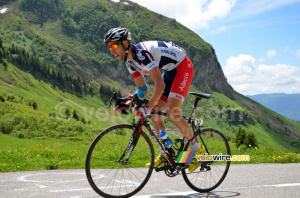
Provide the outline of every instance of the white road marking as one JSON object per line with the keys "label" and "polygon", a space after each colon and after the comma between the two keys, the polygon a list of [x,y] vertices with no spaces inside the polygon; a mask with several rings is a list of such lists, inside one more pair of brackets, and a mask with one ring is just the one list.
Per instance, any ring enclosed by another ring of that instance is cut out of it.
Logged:
{"label": "white road marking", "polygon": [[89,191],[93,189],[91,188],[80,188],[82,189],[77,188],[75,189],[68,189],[54,190],[50,190],[50,192],[67,192],[82,191]]}
{"label": "white road marking", "polygon": [[35,185],[38,186],[40,188],[46,188],[48,186],[42,185]]}
{"label": "white road marking", "polygon": [[[135,198],[149,198],[155,196],[173,196],[171,195],[178,196],[192,196],[194,194],[198,194],[198,192],[194,191],[190,191],[188,192],[178,192],[162,194],[143,195],[139,196],[132,196]],[[286,184],[282,184],[268,185],[254,186],[250,186],[251,189],[252,188],[271,187],[287,187],[300,186],[300,183],[288,183]],[[235,187],[233,188],[217,188],[217,190],[231,189],[244,188],[249,188],[249,187]]]}
{"label": "white road marking", "polygon": [[[50,192],[65,192],[80,191],[89,191],[93,189],[91,188],[78,188],[74,189],[66,189],[54,190],[50,190]],[[105,187],[98,187],[101,189],[107,189],[120,188],[120,186],[109,186]],[[125,186],[121,186],[121,188],[136,187],[135,185],[127,185]]]}
{"label": "white road marking", "polygon": [[144,195],[140,196],[132,196],[135,198],[150,198],[152,196],[173,196],[171,195],[178,196],[182,196],[195,194],[198,192],[194,191],[190,191],[188,192],[176,192],[172,193],[160,194]]}
{"label": "white road marking", "polygon": [[[44,173],[30,174],[16,178],[20,181],[27,182],[33,182],[37,183],[46,182],[60,182],[67,183],[77,181],[86,181],[86,178],[81,179],[67,180],[61,180],[61,179],[54,181],[47,181],[46,178],[48,178],[48,174],[59,174],[63,175],[65,174],[69,175],[73,174],[78,176],[79,175],[84,175],[84,173],[68,173],[56,172],[53,172],[49,173]],[[192,196],[200,193],[195,191],[179,192],[168,190],[172,193],[159,194],[145,195],[138,196],[134,196],[134,198],[149,198],[152,196],[173,196],[171,195],[178,196]],[[254,188],[285,187],[299,187],[300,183],[286,183],[284,184],[263,185],[257,186],[239,187],[221,188],[216,189],[218,190],[233,189],[250,188]],[[50,190],[50,192],[55,193],[62,192],[66,192],[87,191],[92,191],[91,187],[87,188],[82,188],[64,189]],[[130,181],[120,181],[116,180],[116,182],[123,184],[125,183],[129,183],[130,184],[125,186],[127,187],[134,186],[140,184]],[[120,186],[106,186],[108,187],[102,187],[106,189],[109,188],[119,188]],[[34,178],[36,176],[43,177],[46,179],[35,180]],[[39,184],[36,184],[37,187],[42,188],[46,188],[47,186]],[[16,189],[17,191],[21,191],[26,189]],[[100,178],[103,177],[101,174]],[[122,185],[121,186],[121,187],[126,187]],[[167,190],[169,189],[164,189]]]}
{"label": "white road marking", "polygon": [[[85,173],[72,173],[54,172],[50,172],[48,173],[40,173],[32,174],[21,176],[17,178],[18,181],[29,182],[41,183],[44,182],[48,183],[51,182],[71,182],[86,181],[86,179],[84,176],[83,179],[66,180],[65,181],[63,177],[58,178],[58,177],[55,178],[61,179],[59,180],[51,181],[47,180],[48,178],[47,174],[53,176],[53,174],[57,174],[64,175],[64,174],[71,175],[85,175]],[[38,176],[42,176],[40,175],[44,175],[45,180],[38,180],[30,179],[30,177]]]}
{"label": "white road marking", "polygon": [[285,187],[296,186],[300,186],[300,183],[290,183],[288,184],[283,184],[269,185],[262,185],[265,187]]}

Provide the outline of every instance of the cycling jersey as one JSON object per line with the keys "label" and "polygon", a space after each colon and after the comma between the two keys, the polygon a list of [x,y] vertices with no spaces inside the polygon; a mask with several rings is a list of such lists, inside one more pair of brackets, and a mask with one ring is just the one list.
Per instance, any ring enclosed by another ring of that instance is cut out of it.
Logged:
{"label": "cycling jersey", "polygon": [[190,60],[186,57],[186,53],[182,48],[175,44],[171,42],[157,41],[147,41],[132,45],[132,53],[133,61],[126,61],[126,66],[131,75],[135,78],[141,75],[149,75],[149,71],[157,66],[163,72],[162,76],[164,80],[166,86],[162,95],[161,98],[163,101],[167,102],[168,97],[176,98],[182,101],[186,98],[191,83],[193,78],[194,72],[193,66]]}
{"label": "cycling jersey", "polygon": [[132,45],[132,49],[133,61],[127,61],[126,64],[127,68],[132,75],[137,72],[144,75],[148,75],[150,70],[157,66],[162,70],[166,71],[170,71],[177,67],[182,61],[186,57],[186,53],[182,48],[175,44],[171,42],[157,41],[148,41],[144,42],[137,43]]}

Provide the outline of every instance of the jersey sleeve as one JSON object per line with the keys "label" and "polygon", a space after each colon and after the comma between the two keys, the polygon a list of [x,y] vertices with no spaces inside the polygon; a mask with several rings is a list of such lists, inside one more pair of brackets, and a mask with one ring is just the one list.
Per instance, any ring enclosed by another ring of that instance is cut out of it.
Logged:
{"label": "jersey sleeve", "polygon": [[134,68],[134,67],[130,65],[131,64],[126,62],[126,66],[129,72],[132,76],[134,78],[139,77],[137,76],[143,75],[138,71]]}

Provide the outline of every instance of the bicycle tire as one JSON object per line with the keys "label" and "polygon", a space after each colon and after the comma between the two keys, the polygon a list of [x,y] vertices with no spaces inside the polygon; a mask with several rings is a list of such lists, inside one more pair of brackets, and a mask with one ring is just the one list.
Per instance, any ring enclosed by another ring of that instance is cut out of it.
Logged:
{"label": "bicycle tire", "polygon": [[[205,161],[200,163],[200,167],[190,174],[187,169],[183,169],[182,172],[183,177],[188,186],[194,190],[202,193],[211,191],[218,187],[224,180],[229,170],[230,165],[230,161],[215,161],[211,162]],[[209,128],[204,128],[200,134],[195,136],[198,142],[206,147],[204,153],[211,155],[218,155],[222,152],[222,155],[230,155],[230,148],[227,140],[223,134],[219,131],[215,129]],[[189,150],[189,144],[186,144],[184,151]],[[200,136],[202,139],[201,141]]]}
{"label": "bicycle tire", "polygon": [[[104,197],[121,198],[129,197],[135,194],[143,188],[148,181],[153,171],[154,155],[153,146],[148,136],[142,130],[136,146],[129,159],[128,164],[123,164],[117,161],[127,148],[131,137],[135,129],[132,125],[122,124],[124,125],[116,125],[109,128],[100,133],[95,139],[91,145],[87,153],[85,171],[86,169],[86,175],[89,183],[96,193]],[[145,164],[150,162],[151,164],[150,168],[142,168]]]}

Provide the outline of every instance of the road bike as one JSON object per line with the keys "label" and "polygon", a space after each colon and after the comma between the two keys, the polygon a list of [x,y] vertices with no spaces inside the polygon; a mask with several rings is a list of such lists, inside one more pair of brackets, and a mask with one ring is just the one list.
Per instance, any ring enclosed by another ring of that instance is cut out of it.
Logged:
{"label": "road bike", "polygon": [[[88,181],[95,192],[104,197],[123,198],[132,196],[138,192],[145,186],[154,170],[158,172],[163,171],[168,176],[173,177],[178,175],[182,175],[184,180],[190,188],[198,192],[208,192],[218,187],[224,180],[228,172],[230,165],[230,161],[201,160],[199,167],[191,174],[188,170],[189,163],[179,163],[177,159],[179,158],[182,151],[191,151],[188,141],[183,137],[174,140],[172,148],[166,148],[163,139],[162,141],[152,128],[147,117],[138,118],[137,122],[134,117],[132,124],[121,124],[112,126],[104,130],[95,138],[90,147],[87,154],[85,168]],[[221,132],[212,128],[202,128],[201,125],[202,120],[199,118],[195,118],[196,109],[200,100],[211,98],[211,94],[189,92],[190,95],[195,96],[194,104],[192,108],[190,116],[183,116],[189,124],[197,140],[205,149],[203,155],[230,155],[230,148],[227,140]],[[110,102],[115,101],[124,114],[128,114],[128,107],[124,104],[131,99],[133,104],[140,106],[144,105],[142,100],[141,102],[136,95],[133,99],[125,98],[118,98],[114,92]],[[155,159],[153,144],[156,144],[161,150],[166,158],[165,162],[154,168],[154,157]],[[165,112],[152,111],[151,114],[157,114],[165,116]],[[145,167],[145,163],[150,163],[150,167]],[[149,133],[151,138],[147,135],[144,129]]]}

